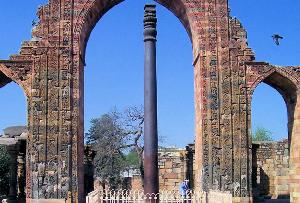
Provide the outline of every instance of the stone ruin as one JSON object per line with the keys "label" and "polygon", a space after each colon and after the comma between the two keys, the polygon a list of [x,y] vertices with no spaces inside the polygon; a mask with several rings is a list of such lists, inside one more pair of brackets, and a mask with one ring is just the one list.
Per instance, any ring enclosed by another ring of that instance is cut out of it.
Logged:
{"label": "stone ruin", "polygon": [[[9,182],[10,189],[7,198],[8,203],[19,203],[26,202],[26,177],[26,146],[28,130],[27,131],[27,126],[13,126],[3,129],[4,134],[2,136],[0,133],[0,144],[6,147],[10,159],[9,166],[10,173]],[[84,153],[84,178],[85,176],[84,189],[85,195],[94,190],[94,165],[93,163],[96,152],[92,150],[90,146],[85,146]]]}
{"label": "stone ruin", "polygon": [[9,168],[10,172],[9,183],[10,188],[9,189],[9,194],[7,198],[8,202],[13,202],[11,203],[18,202],[25,202],[26,195],[25,192],[25,188],[26,186],[25,181],[26,171],[25,173],[26,153],[26,143],[27,135],[28,131],[26,126],[15,126],[4,129],[4,134],[0,138],[0,145],[5,145],[10,157]]}
{"label": "stone ruin", "polygon": [[[289,176],[289,151],[288,140],[287,139],[280,141],[257,141],[253,142],[252,147],[253,151],[252,170],[253,196],[255,201],[258,201],[266,199],[284,199],[289,200],[290,189],[289,184],[290,181]],[[159,177],[160,189],[169,191],[178,190],[180,184],[184,179],[189,179],[189,185],[190,189],[195,189],[195,176],[196,172],[194,169],[196,164],[195,159],[195,144],[190,144],[185,148],[178,148],[174,147],[162,148],[159,149]],[[139,173],[137,173],[132,175],[126,180],[127,185],[123,188],[135,190],[143,190]]]}
{"label": "stone ruin", "polygon": [[[265,198],[271,198],[275,199],[280,198],[288,198],[290,193],[289,181],[289,148],[288,139],[281,141],[257,141],[252,143],[252,167],[253,196],[256,201],[262,200]],[[196,164],[195,157],[195,144],[190,144],[184,148],[178,148],[174,147],[164,148],[160,148],[158,153],[159,155],[159,179],[160,189],[169,191],[178,190],[180,183],[186,179],[190,179],[189,186],[192,190],[195,188],[195,168]],[[15,126],[4,129],[4,135],[0,136],[0,145],[6,146],[10,156],[10,192],[8,198],[9,202],[25,202],[25,188],[26,140],[28,131],[26,126]],[[98,187],[94,185],[94,165],[93,161],[96,153],[88,145],[85,148],[84,170],[85,180],[85,195],[95,190],[100,189],[103,185],[98,183]],[[125,178],[123,189],[138,190],[143,190],[140,174],[137,173]]]}
{"label": "stone ruin", "polygon": [[[300,67],[296,66],[279,67],[265,62],[255,61],[255,55],[247,43],[247,34],[240,21],[230,16],[228,0],[155,0],[172,12],[181,22],[189,35],[193,50],[195,114],[195,186],[204,191],[217,188],[224,191],[230,191],[233,196],[233,202],[252,202],[253,198],[252,183],[251,103],[253,92],[259,83],[264,82],[276,89],[283,97],[287,105],[288,114],[289,158],[289,183],[291,202],[300,202],[300,143],[298,138],[300,130],[300,93]],[[66,199],[73,202],[84,202],[84,173],[83,86],[83,75],[85,63],[85,49],[91,32],[103,15],[124,0],[49,0],[48,3],[38,8],[37,15],[39,20],[32,30],[32,39],[22,43],[19,53],[11,55],[9,59],[0,61],[0,88],[13,81],[22,87],[27,97],[28,105],[28,125],[26,161],[26,198],[28,202],[43,201],[65,202]]]}
{"label": "stone ruin", "polygon": [[265,198],[266,199],[289,199],[290,189],[289,185],[291,181],[289,175],[290,168],[289,159],[289,149],[288,140],[287,139],[280,141],[267,141],[253,142],[252,147],[253,158],[252,162],[253,170],[252,176],[253,188],[253,195],[257,200]]}
{"label": "stone ruin", "polygon": [[[195,172],[193,170],[195,163],[194,154],[195,156],[195,149],[193,144],[186,146],[186,148],[166,147],[159,148],[158,153],[159,180],[159,187],[161,192],[162,190],[169,191],[174,191],[178,190],[181,182],[186,179],[190,179],[190,188],[193,189],[194,187],[194,178]],[[123,184],[123,189],[136,190],[143,190],[143,185],[139,171],[131,171],[129,176],[125,174],[125,184]]]}

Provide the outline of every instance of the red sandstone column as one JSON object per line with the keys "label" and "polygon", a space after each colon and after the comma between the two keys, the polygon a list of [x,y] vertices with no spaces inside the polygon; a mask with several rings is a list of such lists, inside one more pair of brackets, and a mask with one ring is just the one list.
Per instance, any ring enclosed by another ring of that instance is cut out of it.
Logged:
{"label": "red sandstone column", "polygon": [[289,174],[290,178],[289,182],[290,196],[290,200],[292,203],[296,203],[300,202],[300,144],[299,140],[300,136],[300,101],[300,94],[298,91],[297,94],[296,104],[289,104],[289,106],[291,106],[295,105],[293,114],[289,116],[291,116],[290,120],[293,120],[293,124],[290,124],[290,128],[292,127],[292,129],[289,129],[291,131],[290,140],[290,163],[289,161],[290,167],[290,172]]}

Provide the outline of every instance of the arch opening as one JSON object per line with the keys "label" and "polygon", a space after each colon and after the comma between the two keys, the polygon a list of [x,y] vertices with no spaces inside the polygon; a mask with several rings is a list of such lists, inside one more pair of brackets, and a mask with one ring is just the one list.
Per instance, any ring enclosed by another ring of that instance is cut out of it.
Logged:
{"label": "arch opening", "polygon": [[[139,11],[127,1],[113,9],[105,15],[93,30],[89,40],[85,57],[84,79],[80,84],[84,83],[85,105],[84,116],[85,127],[90,125],[88,123],[91,118],[99,116],[109,111],[114,106],[123,108],[132,104],[139,105],[143,103],[143,37],[142,33],[143,7],[144,2],[139,2]],[[181,24],[176,21],[176,25],[170,21],[170,13],[166,17],[162,18],[158,17],[158,29],[165,29],[158,32],[157,60],[158,70],[158,122],[162,121],[162,126],[168,125],[169,133],[164,131],[159,127],[160,133],[171,135],[176,132],[171,122],[182,122],[184,127],[169,141],[168,145],[177,144],[181,148],[185,146],[181,143],[173,142],[175,137],[187,138],[183,143],[186,145],[193,141],[194,135],[193,74],[193,70],[191,66],[192,58],[192,49],[191,44],[185,32],[180,32],[180,36],[171,31],[183,30]],[[139,25],[139,28],[131,29],[132,19],[138,15],[141,17],[135,20]],[[130,15],[121,17],[122,10],[129,12],[126,3],[132,8]],[[100,86],[99,91],[102,95],[95,95],[95,91],[89,87],[95,87]],[[183,105],[188,102],[189,104],[185,111],[175,107]],[[111,22],[111,15],[118,16],[119,22]],[[162,6],[157,6],[158,14],[162,12],[166,14]],[[92,108],[97,105],[97,101],[103,104],[98,108]],[[173,41],[167,39],[169,35],[173,35]],[[112,42],[117,45],[115,48],[111,44]],[[171,88],[178,91],[167,91]],[[100,44],[97,36],[101,36]],[[133,52],[133,49],[141,51]],[[189,72],[185,66],[189,66]],[[177,29],[171,27],[175,25]],[[177,45],[173,45],[175,40]],[[185,136],[189,133],[193,135]]]}
{"label": "arch opening", "polygon": [[6,85],[12,81],[11,79],[7,77],[4,73],[0,71],[0,88],[4,87]]}
{"label": "arch opening", "polygon": [[[4,74],[0,72],[0,119],[0,147],[1,173],[0,182],[1,182],[0,195],[1,198],[8,198],[10,194],[11,198],[18,198],[21,202],[25,197],[25,163],[26,145],[27,123],[27,101],[26,96],[22,88],[18,84],[14,82]],[[14,173],[14,171],[10,171],[11,167],[10,163],[15,163],[8,160],[13,159],[19,164],[16,168],[18,168],[18,174],[14,174],[11,178],[10,174]],[[10,180],[16,178],[15,185],[11,184]],[[20,189],[18,192],[16,188]],[[15,154],[16,156],[11,155]],[[15,193],[13,192],[15,189]]]}
{"label": "arch opening", "polygon": [[298,113],[296,108],[297,104],[297,87],[290,79],[277,72],[273,72],[264,79],[260,83],[255,90],[254,95],[252,95],[251,123],[252,129],[252,147],[252,185],[254,200],[265,199],[263,198],[282,199],[289,203],[290,193],[290,172],[291,158],[292,156],[291,151],[295,150],[292,143],[297,139],[295,132],[298,127],[293,125],[296,119],[295,117]]}
{"label": "arch opening", "polygon": [[[80,49],[80,56],[83,60],[85,58],[86,46],[92,31],[96,25],[104,15],[114,7],[125,1],[125,0],[108,1],[106,0],[102,1],[98,0],[94,0],[86,4],[82,10],[80,16],[84,16],[83,18],[79,18],[75,24],[75,29],[79,45]],[[192,33],[190,24],[188,20],[187,14],[184,6],[181,0],[175,0],[171,1],[165,0],[153,0],[158,3],[167,9],[177,17],[185,29],[188,34],[190,40],[192,43]],[[147,1],[143,3],[148,3]]]}
{"label": "arch opening", "polygon": [[[21,86],[8,77],[2,72],[0,70],[0,92],[1,96],[0,105],[1,109],[0,120],[0,131],[7,127],[17,125],[24,125],[24,127],[27,123],[27,98],[26,94]],[[23,114],[25,116],[20,116]],[[19,113],[22,112],[24,113]]]}

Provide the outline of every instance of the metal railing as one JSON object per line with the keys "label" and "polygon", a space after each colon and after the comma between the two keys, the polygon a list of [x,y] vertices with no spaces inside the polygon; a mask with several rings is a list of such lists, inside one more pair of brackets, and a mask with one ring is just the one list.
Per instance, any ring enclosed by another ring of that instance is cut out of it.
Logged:
{"label": "metal railing", "polygon": [[170,203],[232,203],[232,196],[230,193],[217,191],[204,192],[202,191],[194,191],[190,190],[184,195],[180,195],[179,191],[174,190],[172,191],[161,191],[157,194],[144,194],[144,192],[139,190],[136,191],[132,190],[103,190],[105,191],[97,190],[99,191],[94,191],[89,194],[86,199],[86,203],[140,203],[151,200],[151,202]]}

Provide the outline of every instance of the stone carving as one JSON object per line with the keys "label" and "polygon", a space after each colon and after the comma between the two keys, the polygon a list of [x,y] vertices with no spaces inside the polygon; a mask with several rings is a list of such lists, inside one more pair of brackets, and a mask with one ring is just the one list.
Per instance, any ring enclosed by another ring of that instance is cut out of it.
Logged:
{"label": "stone carving", "polygon": [[[49,0],[48,4],[39,7],[37,13],[38,21],[32,30],[32,40],[23,42],[19,53],[11,56],[9,61],[0,61],[0,87],[11,81],[17,82],[24,90],[28,98],[28,134],[26,176],[27,199],[71,199],[75,202],[84,202],[83,181],[83,126],[82,74],[85,63],[85,49],[88,38],[94,26],[106,12],[122,0]],[[156,0],[167,8],[178,17],[189,34],[193,46],[195,81],[196,144],[195,149],[196,171],[195,186],[206,190],[213,189],[230,190],[235,197],[235,201],[251,202],[251,138],[249,130],[251,123],[251,97],[256,86],[261,82],[266,82],[278,89],[287,102],[290,115],[297,114],[297,105],[296,100],[300,82],[300,67],[277,67],[266,63],[254,62],[255,57],[247,43],[247,34],[239,21],[229,16],[227,0]],[[296,167],[299,160],[291,155],[295,168],[290,170],[299,177],[300,170]],[[300,185],[294,184],[295,192],[299,192]],[[297,126],[290,130],[290,135],[297,131]],[[300,145],[291,140],[294,147]],[[294,118],[290,117],[291,124]]]}

